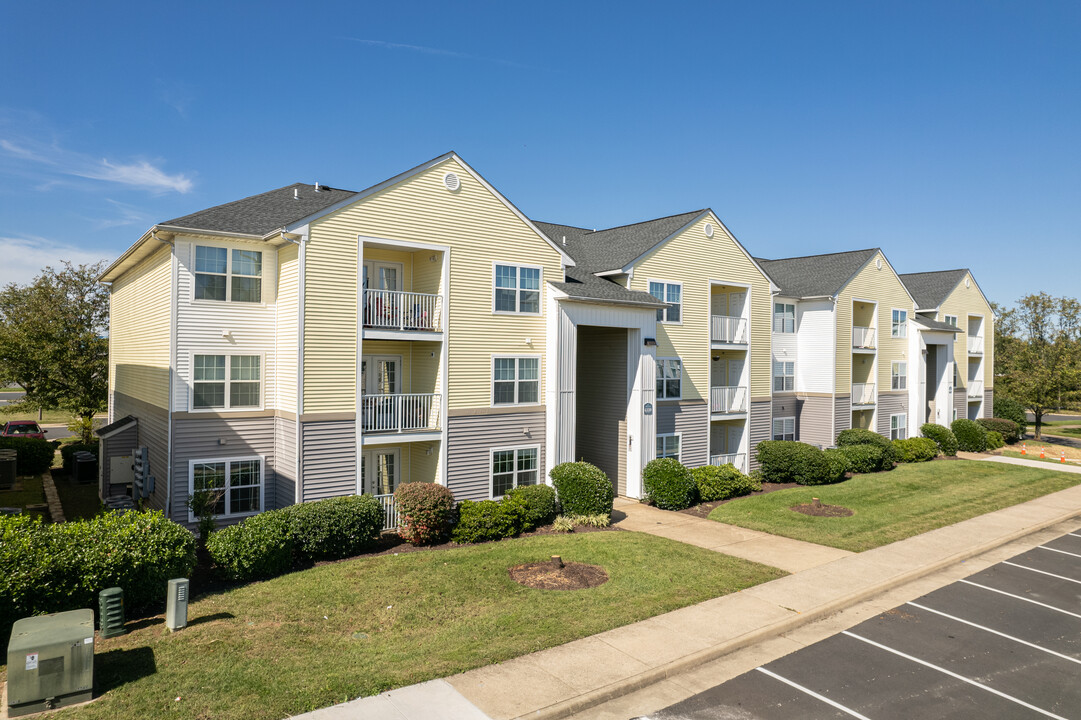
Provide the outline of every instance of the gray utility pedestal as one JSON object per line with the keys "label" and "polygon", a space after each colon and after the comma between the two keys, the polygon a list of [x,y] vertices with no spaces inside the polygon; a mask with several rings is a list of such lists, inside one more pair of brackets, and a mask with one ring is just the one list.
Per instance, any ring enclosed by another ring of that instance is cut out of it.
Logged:
{"label": "gray utility pedestal", "polygon": [[91,700],[93,691],[94,641],[94,613],[90,608],[20,619],[13,626],[7,657],[7,694],[8,716],[12,718],[80,703]]}

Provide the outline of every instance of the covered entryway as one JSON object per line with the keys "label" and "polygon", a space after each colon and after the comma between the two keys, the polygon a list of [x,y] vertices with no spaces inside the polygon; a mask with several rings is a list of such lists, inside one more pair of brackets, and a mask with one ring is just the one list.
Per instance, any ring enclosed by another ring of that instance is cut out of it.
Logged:
{"label": "covered entryway", "polygon": [[576,458],[594,464],[609,476],[618,495],[627,495],[627,466],[625,449],[627,445],[627,408],[629,398],[627,376],[627,328],[579,326],[577,346],[577,392],[575,438]]}

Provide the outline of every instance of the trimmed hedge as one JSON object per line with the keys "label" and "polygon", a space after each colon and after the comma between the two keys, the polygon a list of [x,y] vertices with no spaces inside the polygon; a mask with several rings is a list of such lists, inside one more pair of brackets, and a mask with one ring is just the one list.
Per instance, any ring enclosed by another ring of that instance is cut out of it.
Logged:
{"label": "trimmed hedge", "polygon": [[1020,430],[1016,422],[1012,420],[1001,418],[982,418],[975,421],[987,431],[996,431],[1002,438],[1005,444],[1014,444],[1020,440]]}
{"label": "trimmed hedge", "polygon": [[207,541],[207,549],[219,572],[227,579],[244,582],[274,577],[292,569],[294,561],[294,542],[291,534],[289,514],[284,510],[272,510],[250,517],[235,525],[212,532]]}
{"label": "trimmed hedge", "polygon": [[527,532],[551,523],[558,513],[558,506],[555,488],[547,485],[529,485],[516,488],[506,493],[504,497],[505,502],[521,503],[523,510],[522,531]]}
{"label": "trimmed hedge", "polygon": [[561,505],[563,515],[591,515],[604,514],[611,515],[614,498],[614,489],[611,482],[603,471],[589,463],[583,461],[562,463],[552,468],[549,474]]}
{"label": "trimmed hedge", "polygon": [[694,504],[697,491],[697,485],[689,470],[674,458],[660,458],[649,461],[643,472],[643,480],[646,499],[657,507],[666,510],[682,510]]}
{"label": "trimmed hedge", "polygon": [[727,464],[720,466],[708,465],[694,468],[690,471],[697,488],[700,501],[707,502],[723,500],[744,495],[761,490],[761,484],[750,477],[742,473],[731,464]]}
{"label": "trimmed hedge", "polygon": [[965,419],[957,419],[951,423],[951,430],[956,438],[959,450],[970,452],[982,452],[986,450],[987,444],[986,430],[974,421]]}
{"label": "trimmed hedge", "polygon": [[958,441],[951,430],[941,425],[931,423],[927,423],[921,426],[921,433],[923,437],[928,438],[934,441],[942,453],[947,456],[955,456],[958,449]]}
{"label": "trimmed hedge", "polygon": [[1016,423],[1018,427],[1018,431],[1019,439],[1023,438],[1027,431],[1028,423],[1026,409],[1024,405],[1018,401],[1008,397],[995,395],[993,398],[993,416],[997,419],[1007,419]]}
{"label": "trimmed hedge", "polygon": [[844,450],[840,448],[830,448],[823,451],[823,454],[829,466],[829,475],[839,480],[844,479],[846,473],[850,471],[850,465],[848,457]]}
{"label": "trimmed hedge", "polygon": [[523,505],[518,502],[503,502],[491,500],[474,501],[464,500],[458,506],[459,520],[452,534],[452,541],[459,543],[476,543],[512,537],[520,532],[524,518]]}
{"label": "trimmed hedge", "polygon": [[928,461],[934,459],[939,451],[939,446],[934,440],[924,437],[915,437],[917,438],[899,439],[892,441],[893,446],[899,462],[907,463]]}
{"label": "trimmed hedge", "polygon": [[836,440],[836,446],[841,447],[864,445],[872,445],[882,448],[885,455],[882,469],[887,469],[887,464],[890,464],[896,460],[891,442],[889,439],[873,431],[862,429],[848,429],[841,431]]}
{"label": "trimmed hedge", "polygon": [[412,482],[400,485],[395,492],[395,501],[399,519],[397,533],[404,540],[413,545],[427,545],[441,543],[448,538],[454,525],[456,512],[454,499],[450,489],[436,483]]}
{"label": "trimmed hedge", "polygon": [[842,479],[843,475],[837,475],[835,465],[827,460],[822,450],[802,442],[790,441],[761,441],[757,447],[757,456],[765,481],[779,483],[792,482],[803,485],[816,485],[832,483]]}
{"label": "trimmed hedge", "polygon": [[354,556],[372,547],[378,539],[383,526],[383,512],[380,503],[370,495],[336,497],[289,506],[281,511],[286,515],[295,558],[299,563],[309,563],[322,560],[334,560]]}
{"label": "trimmed hedge", "polygon": [[848,471],[859,474],[864,474],[878,472],[893,468],[893,454],[892,447],[888,453],[879,445],[871,444],[854,444],[836,448],[846,459],[848,463]]}
{"label": "trimmed hedge", "polygon": [[988,430],[986,435],[987,443],[987,449],[992,450],[1004,447],[1005,442],[1002,436],[999,432],[992,430]]}
{"label": "trimmed hedge", "polygon": [[168,578],[189,577],[196,563],[195,538],[186,528],[165,518],[161,512],[106,512],[91,519],[49,524],[27,515],[0,516],[0,627],[0,643],[7,643],[11,623],[22,617],[98,606],[97,594],[104,589],[117,586],[124,588],[126,606],[131,610],[160,609],[164,607]]}
{"label": "trimmed hedge", "polygon": [[16,471],[18,475],[38,475],[43,473],[51,467],[55,454],[55,446],[51,441],[34,438],[0,438],[0,448],[16,449]]}
{"label": "trimmed hedge", "polygon": [[59,447],[62,458],[62,467],[66,472],[71,473],[74,465],[74,453],[82,451],[90,452],[96,457],[100,457],[100,443],[94,443],[88,444],[80,443],[73,443]]}

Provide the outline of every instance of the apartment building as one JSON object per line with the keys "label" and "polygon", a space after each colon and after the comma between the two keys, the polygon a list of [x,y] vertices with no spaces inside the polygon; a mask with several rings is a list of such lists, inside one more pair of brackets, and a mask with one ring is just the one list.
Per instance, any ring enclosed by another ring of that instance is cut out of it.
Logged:
{"label": "apartment building", "polygon": [[[393,490],[404,481],[442,482],[460,499],[498,498],[512,487],[546,481],[549,467],[584,457],[606,471],[620,494],[640,497],[642,468],[656,456],[676,457],[689,466],[729,462],[750,471],[757,442],[782,435],[829,445],[841,427],[868,426],[890,435],[895,415],[916,404],[900,387],[885,391],[922,328],[950,335],[958,328],[916,311],[936,312],[911,296],[879,250],[824,256],[833,260],[757,261],[709,209],[601,230],[531,220],[455,153],[449,153],[358,193],[319,185],[291,185],[155,225],[103,273],[111,291],[109,425],[101,429],[105,486],[135,448],[143,448],[156,484],[149,502],[180,522],[192,522],[187,499],[199,489],[222,488],[218,512],[225,522],[289,504],[358,492],[380,497],[391,516]],[[952,340],[936,361],[952,362]],[[967,299],[939,301],[944,312]],[[910,335],[885,336],[892,324]],[[915,414],[902,422],[911,434]]]}

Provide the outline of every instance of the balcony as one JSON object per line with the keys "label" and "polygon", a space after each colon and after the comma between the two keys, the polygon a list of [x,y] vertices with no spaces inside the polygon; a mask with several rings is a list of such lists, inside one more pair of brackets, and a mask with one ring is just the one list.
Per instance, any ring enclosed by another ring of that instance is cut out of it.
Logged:
{"label": "balcony", "polygon": [[970,380],[967,393],[969,398],[975,400],[975,399],[982,400],[983,398],[983,380]]}
{"label": "balcony", "polygon": [[875,383],[852,383],[851,404],[853,406],[873,405],[876,403],[875,388]]}
{"label": "balcony", "polygon": [[981,336],[967,336],[967,348],[969,354],[983,354],[984,348],[984,338]]}
{"label": "balcony", "polygon": [[718,454],[710,456],[710,465],[719,466],[727,464],[732,464],[739,472],[747,473],[746,462],[746,454],[742,453],[731,453],[727,454]]}
{"label": "balcony", "polygon": [[714,343],[737,344],[745,345],[748,343],[747,320],[741,317],[715,315],[711,317],[711,339]]}
{"label": "balcony", "polygon": [[742,386],[711,387],[711,414],[722,414],[743,413],[747,412],[747,388]]}
{"label": "balcony", "polygon": [[383,433],[394,434],[424,432],[439,432],[441,428],[441,394],[383,394],[381,395],[365,395],[361,397],[361,428],[363,433]]}
{"label": "balcony", "polygon": [[366,289],[364,293],[364,327],[381,330],[424,332],[440,332],[442,328],[441,322],[442,300],[441,295],[399,291]]}
{"label": "balcony", "polygon": [[852,346],[856,349],[875,349],[875,328],[869,327],[853,326],[852,333]]}

